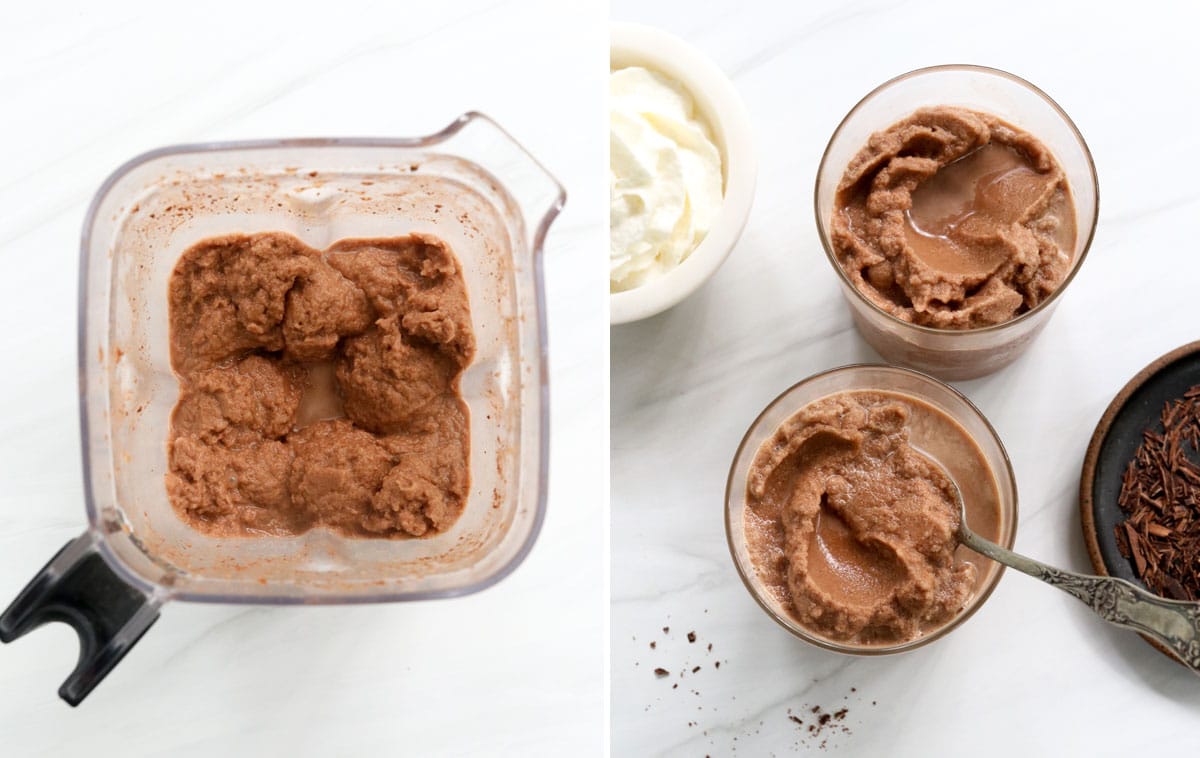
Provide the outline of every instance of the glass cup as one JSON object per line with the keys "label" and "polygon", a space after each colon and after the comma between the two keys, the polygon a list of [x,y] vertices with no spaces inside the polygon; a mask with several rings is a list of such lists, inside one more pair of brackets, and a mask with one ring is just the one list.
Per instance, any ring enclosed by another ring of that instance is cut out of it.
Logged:
{"label": "glass cup", "polygon": [[[878,655],[902,652],[926,645],[951,632],[977,611],[992,593],[1005,567],[980,557],[978,565],[985,574],[973,597],[952,619],[912,640],[888,645],[868,645],[830,639],[802,626],[783,605],[762,586],[748,549],[745,531],[747,474],[760,448],[788,418],[815,400],[845,391],[872,390],[899,393],[931,405],[956,421],[978,446],[992,474],[999,497],[999,533],[995,542],[1010,549],[1014,543],[1018,516],[1017,487],[1009,458],[995,430],[981,413],[965,396],[942,382],[912,370],[884,365],[851,365],[814,375],[787,389],[766,407],[750,426],[735,455],[728,480],[726,495],[726,530],[729,547],[738,572],[747,589],[767,614],[796,637],[833,652],[862,655]],[[938,454],[954,441],[924,438],[920,427],[910,427],[911,443],[942,465],[964,492],[964,497],[970,497],[967,474],[959,469],[952,457]],[[960,558],[976,556],[964,547],[958,547]]]}
{"label": "glass cup", "polygon": [[[1063,292],[1067,289],[1084,261],[1093,238],[1098,214],[1098,180],[1091,154],[1083,138],[1069,117],[1049,96],[1025,80],[1000,70],[968,65],[949,65],[919,69],[892,79],[873,90],[852,109],[834,131],[818,168],[815,190],[815,210],[818,233],[862,337],[888,362],[911,366],[946,380],[968,379],[994,372],[1016,359],[1046,325]],[[952,105],[990,113],[1028,132],[1047,145],[1065,171],[1075,203],[1077,237],[1070,270],[1059,288],[1034,308],[1005,323],[969,330],[938,329],[906,322],[878,307],[858,290],[841,267],[831,242],[830,225],[838,185],[851,158],[865,145],[872,134],[885,129],[923,106]]]}

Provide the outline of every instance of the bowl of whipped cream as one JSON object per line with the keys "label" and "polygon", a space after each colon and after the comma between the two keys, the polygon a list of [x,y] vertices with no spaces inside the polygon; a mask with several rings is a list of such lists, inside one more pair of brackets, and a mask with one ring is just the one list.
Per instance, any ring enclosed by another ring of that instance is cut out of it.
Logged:
{"label": "bowl of whipped cream", "polygon": [[655,316],[680,302],[710,278],[733,250],[747,221],[755,189],[757,165],[746,107],[729,78],[705,55],[673,35],[648,26],[620,23],[611,26],[609,98],[610,130],[610,320],[615,325]]}

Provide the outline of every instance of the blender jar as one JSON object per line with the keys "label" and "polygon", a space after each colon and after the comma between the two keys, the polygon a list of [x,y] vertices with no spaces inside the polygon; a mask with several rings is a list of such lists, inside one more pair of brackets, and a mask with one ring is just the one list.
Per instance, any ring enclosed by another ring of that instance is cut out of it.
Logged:
{"label": "blender jar", "polygon": [[[460,596],[486,588],[511,572],[525,558],[539,531],[546,504],[548,401],[542,257],[544,237],[566,198],[563,189],[530,154],[487,116],[468,112],[435,136],[407,139],[302,139],[189,145],[156,150],[125,163],[101,186],[86,216],[81,247],[79,347],[80,399],[87,529],[49,562],[0,618],[0,639],[7,643],[48,620],[66,621],[81,637],[80,662],[59,692],[72,706],[82,700],[157,618],[160,605],[170,599],[231,603],[334,603],[400,601]],[[320,529],[293,536],[219,537],[197,532],[177,516],[166,495],[167,430],[179,387],[169,362],[167,282],[178,258],[192,243],[217,234],[272,230],[291,233],[318,250],[347,237],[388,237],[423,231],[447,241],[461,263],[469,295],[477,354],[461,378],[461,393],[470,410],[470,493],[462,516],[449,531],[427,539],[362,539]]]}

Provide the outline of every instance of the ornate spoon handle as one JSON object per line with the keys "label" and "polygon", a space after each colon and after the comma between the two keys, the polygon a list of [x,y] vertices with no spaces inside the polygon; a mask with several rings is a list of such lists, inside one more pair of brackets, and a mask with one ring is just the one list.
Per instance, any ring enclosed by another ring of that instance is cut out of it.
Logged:
{"label": "ornate spoon handle", "polygon": [[1200,674],[1200,603],[1169,600],[1158,597],[1122,579],[1079,574],[1055,568],[1005,549],[974,534],[964,526],[960,530],[960,541],[974,551],[1065,591],[1087,604],[1100,617],[1113,624],[1139,632],[1161,643],[1194,672]]}

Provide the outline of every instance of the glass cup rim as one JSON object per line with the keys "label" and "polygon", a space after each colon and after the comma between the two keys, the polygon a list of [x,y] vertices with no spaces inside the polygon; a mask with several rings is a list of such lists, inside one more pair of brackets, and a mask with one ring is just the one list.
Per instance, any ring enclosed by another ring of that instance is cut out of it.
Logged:
{"label": "glass cup rim", "polygon": [[[1093,242],[1099,218],[1100,192],[1098,176],[1092,153],[1082,134],[1065,110],[1043,90],[1021,77],[1001,69],[974,64],[942,64],[914,69],[889,79],[872,89],[851,108],[834,129],[820,160],[814,181],[813,204],[818,233],[827,259],[841,280],[860,301],[891,322],[919,333],[945,336],[953,340],[956,336],[996,332],[1020,323],[1050,308],[1071,283],[1082,266]],[[923,75],[943,72],[967,72],[1006,79],[1029,90],[1043,99],[1061,118],[1081,147],[1086,160],[1095,198],[1095,209],[1085,243],[1063,282],[1045,299],[1028,311],[1002,323],[969,329],[940,329],[906,321],[883,309],[860,291],[850,279],[838,260],[829,238],[829,232],[820,210],[818,198],[824,172],[833,144],[851,119],[866,103],[891,86]]]}
{"label": "glass cup rim", "polygon": [[879,656],[909,651],[936,641],[960,626],[985,604],[999,583],[1006,568],[1000,564],[994,576],[973,600],[970,607],[928,634],[898,644],[878,646],[862,646],[838,642],[819,636],[805,629],[797,622],[786,619],[764,599],[753,578],[746,573],[754,567],[744,567],[738,557],[732,529],[734,491],[744,494],[746,481],[734,482],[737,465],[745,453],[751,434],[767,414],[783,402],[785,397],[804,386],[836,374],[855,374],[867,370],[882,370],[910,376],[920,381],[948,391],[965,405],[982,423],[999,450],[1004,464],[1004,470],[996,473],[998,478],[1006,478],[1013,493],[1010,516],[1011,522],[1008,538],[999,544],[1011,550],[1015,541],[1019,518],[1019,496],[1012,462],[996,429],[978,407],[964,394],[949,384],[916,369],[880,363],[854,363],[820,371],[790,385],[769,402],[748,426],[734,454],[727,479],[724,504],[726,541],[738,576],[751,596],[773,621],[797,638],[821,648],[839,653],[863,656]]}

